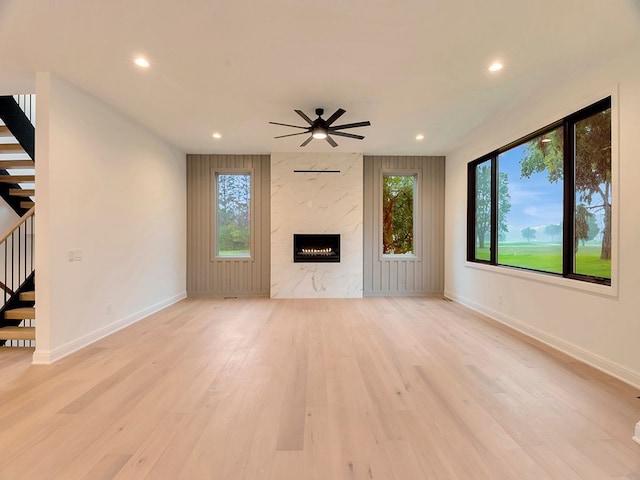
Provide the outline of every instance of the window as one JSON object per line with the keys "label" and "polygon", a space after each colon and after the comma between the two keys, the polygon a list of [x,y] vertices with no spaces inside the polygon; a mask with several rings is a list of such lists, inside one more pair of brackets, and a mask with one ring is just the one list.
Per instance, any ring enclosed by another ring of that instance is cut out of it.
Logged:
{"label": "window", "polygon": [[416,186],[416,174],[383,174],[382,200],[383,204],[382,213],[383,217],[382,223],[383,255],[415,255],[414,240],[415,206],[414,202]]}
{"label": "window", "polygon": [[251,173],[233,172],[229,173],[217,171],[215,175],[215,243],[214,252],[216,257],[251,257],[251,225],[252,221],[251,194]]}
{"label": "window", "polygon": [[573,271],[577,274],[607,278],[611,279],[611,209],[612,203],[611,180],[611,108],[601,111],[575,122],[572,134],[575,144],[575,152],[573,156],[575,175],[573,182],[575,210],[573,221],[574,227],[574,260]]}
{"label": "window", "polygon": [[611,98],[607,98],[506,146],[469,164],[468,173],[468,235],[467,258],[471,261],[538,271],[596,283],[611,284]]}
{"label": "window", "polygon": [[[490,242],[492,229],[491,214],[491,161],[484,161],[479,163],[475,167],[475,232],[474,238],[475,244],[475,254],[474,258],[481,260],[490,261]],[[503,207],[502,212],[506,211]]]}
{"label": "window", "polygon": [[562,273],[562,233],[563,211],[562,156],[562,126],[506,150],[497,156],[499,176],[498,193],[498,218],[502,220],[498,226],[498,264],[556,273]]}

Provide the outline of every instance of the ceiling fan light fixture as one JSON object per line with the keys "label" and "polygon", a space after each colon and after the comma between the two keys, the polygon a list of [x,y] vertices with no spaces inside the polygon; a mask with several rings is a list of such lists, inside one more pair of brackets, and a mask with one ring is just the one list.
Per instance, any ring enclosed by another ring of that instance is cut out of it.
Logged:
{"label": "ceiling fan light fixture", "polygon": [[360,135],[344,132],[342,130],[361,127],[370,126],[370,122],[366,121],[335,125],[336,120],[346,113],[345,109],[339,108],[330,116],[326,120],[321,117],[324,113],[324,109],[320,108],[316,108],[315,112],[318,118],[313,120],[300,110],[294,110],[299,116],[305,120],[308,126],[303,126],[277,122],[268,122],[271,124],[295,128],[301,130],[295,133],[276,136],[275,138],[281,138],[302,135],[310,135],[299,147],[303,147],[309,144],[313,139],[326,140],[334,149],[339,144],[334,140],[333,136],[345,137],[362,140],[366,137]]}
{"label": "ceiling fan light fixture", "polygon": [[323,139],[327,138],[327,132],[325,129],[321,128],[317,128],[313,130],[312,134],[313,138],[318,139]]}

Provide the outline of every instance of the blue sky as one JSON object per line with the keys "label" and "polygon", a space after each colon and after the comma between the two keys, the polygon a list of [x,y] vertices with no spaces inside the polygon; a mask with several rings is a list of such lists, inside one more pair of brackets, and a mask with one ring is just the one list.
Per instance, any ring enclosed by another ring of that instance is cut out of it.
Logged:
{"label": "blue sky", "polygon": [[[499,156],[499,170],[508,174],[511,209],[507,217],[509,231],[506,236],[506,241],[524,241],[521,232],[523,228],[537,228],[536,241],[551,241],[550,237],[544,235],[544,226],[551,224],[558,224],[562,223],[563,187],[561,182],[553,184],[548,182],[546,171],[538,174],[534,174],[529,178],[521,179],[520,165],[519,161],[524,156],[525,144],[512,149]],[[556,242],[560,239],[556,237]]]}

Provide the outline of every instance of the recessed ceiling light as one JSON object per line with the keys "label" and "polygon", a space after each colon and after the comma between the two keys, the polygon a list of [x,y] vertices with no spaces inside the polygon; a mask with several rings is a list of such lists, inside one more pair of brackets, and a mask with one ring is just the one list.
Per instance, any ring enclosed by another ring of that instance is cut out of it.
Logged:
{"label": "recessed ceiling light", "polygon": [[147,68],[151,65],[150,64],[145,58],[141,57],[137,57],[134,61],[134,63],[138,66],[142,68]]}
{"label": "recessed ceiling light", "polygon": [[424,139],[424,135],[423,134],[420,134],[416,135],[415,139],[419,141],[420,141]]}
{"label": "recessed ceiling light", "polygon": [[220,133],[216,132],[212,134],[212,137],[215,139],[219,139],[223,136]]}
{"label": "recessed ceiling light", "polygon": [[502,69],[504,64],[497,62],[490,65],[489,70],[489,71],[494,72],[496,72]]}

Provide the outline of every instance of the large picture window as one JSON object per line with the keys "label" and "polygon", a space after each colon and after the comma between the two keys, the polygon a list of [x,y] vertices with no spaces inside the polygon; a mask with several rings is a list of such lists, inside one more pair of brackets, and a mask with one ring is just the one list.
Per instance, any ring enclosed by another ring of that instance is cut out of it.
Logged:
{"label": "large picture window", "polygon": [[251,257],[251,173],[231,173],[215,172],[215,179],[215,257]]}
{"label": "large picture window", "polygon": [[605,284],[611,284],[611,99],[607,98],[468,164],[468,236],[467,259],[471,261],[513,267],[559,275],[571,278]]}

